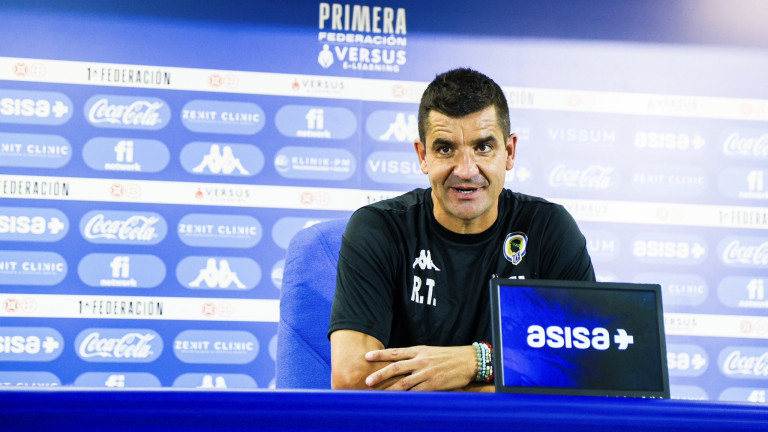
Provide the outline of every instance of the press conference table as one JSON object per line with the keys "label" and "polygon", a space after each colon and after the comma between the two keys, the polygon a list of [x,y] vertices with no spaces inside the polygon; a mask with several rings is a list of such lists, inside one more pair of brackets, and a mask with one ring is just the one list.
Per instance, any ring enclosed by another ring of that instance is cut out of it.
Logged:
{"label": "press conference table", "polygon": [[225,392],[164,390],[160,391],[90,391],[60,389],[52,391],[0,390],[0,430],[40,431],[45,430],[155,431],[192,430],[322,430],[401,431],[405,430],[434,431],[514,430],[525,431],[746,431],[768,431],[768,406],[691,401],[495,394],[322,391],[229,391]]}

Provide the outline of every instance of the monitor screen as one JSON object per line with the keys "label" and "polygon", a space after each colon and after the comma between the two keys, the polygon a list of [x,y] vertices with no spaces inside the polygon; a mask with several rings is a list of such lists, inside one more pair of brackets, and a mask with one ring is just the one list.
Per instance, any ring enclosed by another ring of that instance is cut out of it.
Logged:
{"label": "monitor screen", "polygon": [[497,389],[514,392],[628,396],[669,397],[659,285],[539,281],[515,281],[496,279],[492,282],[494,309]]}

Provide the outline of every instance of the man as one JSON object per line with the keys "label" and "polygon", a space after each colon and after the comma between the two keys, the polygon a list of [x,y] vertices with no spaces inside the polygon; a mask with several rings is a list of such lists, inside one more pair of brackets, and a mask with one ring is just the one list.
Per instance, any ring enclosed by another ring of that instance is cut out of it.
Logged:
{"label": "man", "polygon": [[486,76],[468,69],[456,69],[437,76],[424,92],[419,109],[419,138],[414,145],[422,170],[429,178],[431,188],[414,190],[399,197],[363,207],[352,216],[344,234],[338,264],[337,285],[330,326],[333,388],[494,391],[492,384],[479,380],[479,343],[491,341],[489,279],[493,277],[537,279],[595,280],[594,272],[584,239],[571,216],[559,205],[504,189],[505,171],[513,169],[517,136],[510,134],[508,103],[498,85]]}

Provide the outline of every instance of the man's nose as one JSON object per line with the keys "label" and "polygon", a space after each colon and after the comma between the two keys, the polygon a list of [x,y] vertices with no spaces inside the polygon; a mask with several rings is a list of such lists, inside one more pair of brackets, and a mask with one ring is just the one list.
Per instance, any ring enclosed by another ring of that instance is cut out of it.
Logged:
{"label": "man's nose", "polygon": [[461,151],[457,156],[458,160],[454,169],[454,174],[458,177],[464,179],[469,179],[477,175],[479,171],[475,158],[474,154],[470,151]]}

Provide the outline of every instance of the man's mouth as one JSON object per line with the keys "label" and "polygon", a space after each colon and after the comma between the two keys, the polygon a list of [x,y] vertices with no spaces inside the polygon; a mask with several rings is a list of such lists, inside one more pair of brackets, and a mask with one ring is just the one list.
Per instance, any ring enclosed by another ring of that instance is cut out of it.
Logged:
{"label": "man's mouth", "polygon": [[470,195],[482,189],[483,188],[475,187],[472,188],[468,187],[454,187],[450,188],[457,192],[461,195]]}

